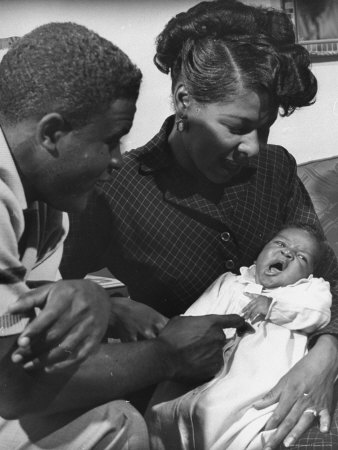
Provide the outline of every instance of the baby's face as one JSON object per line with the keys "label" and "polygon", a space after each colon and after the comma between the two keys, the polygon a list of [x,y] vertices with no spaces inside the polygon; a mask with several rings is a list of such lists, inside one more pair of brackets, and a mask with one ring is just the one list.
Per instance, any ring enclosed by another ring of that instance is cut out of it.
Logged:
{"label": "baby's face", "polygon": [[314,237],[306,230],[295,228],[287,228],[278,233],[263,249],[259,255],[256,262],[256,282],[267,288],[273,288],[292,284],[301,279],[306,278],[313,272],[315,257],[318,250],[318,244]]}

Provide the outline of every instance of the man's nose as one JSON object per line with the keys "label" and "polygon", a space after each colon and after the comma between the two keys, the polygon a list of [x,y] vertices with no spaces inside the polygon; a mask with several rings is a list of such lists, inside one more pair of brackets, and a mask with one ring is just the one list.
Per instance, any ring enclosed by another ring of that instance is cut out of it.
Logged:
{"label": "man's nose", "polygon": [[108,168],[108,171],[111,172],[114,170],[120,170],[123,164],[122,161],[122,157],[120,148],[120,144],[118,144],[111,150],[110,154],[111,156]]}
{"label": "man's nose", "polygon": [[238,151],[245,154],[249,158],[259,153],[259,144],[258,133],[256,129],[254,129],[249,133],[242,135],[242,138],[240,143],[238,147]]}

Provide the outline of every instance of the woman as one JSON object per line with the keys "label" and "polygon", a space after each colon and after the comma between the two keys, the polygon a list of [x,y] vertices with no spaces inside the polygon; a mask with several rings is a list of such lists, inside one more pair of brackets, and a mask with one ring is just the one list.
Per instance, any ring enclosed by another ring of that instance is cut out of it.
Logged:
{"label": "woman", "polygon": [[[158,37],[155,65],[172,77],[172,95],[176,114],[165,121],[159,133],[145,146],[126,155],[124,168],[108,182],[100,185],[91,208],[81,217],[73,218],[72,231],[67,247],[63,274],[73,277],[106,266],[128,286],[131,298],[154,308],[116,299],[115,308],[119,307],[126,339],[152,338],[165,322],[165,317],[181,313],[225,270],[238,271],[239,267],[251,265],[270,230],[286,222],[305,222],[320,227],[309,197],[297,176],[294,158],[283,148],[266,144],[269,128],[275,120],[279,108],[284,115],[290,115],[295,109],[312,103],[317,89],[316,80],[309,68],[309,56],[304,48],[296,44],[291,22],[284,13],[250,7],[233,0],[204,2],[173,18]],[[286,375],[261,405],[280,402],[267,426],[279,429],[270,442],[272,449],[285,438],[289,445],[313,422],[313,415],[302,413],[310,407],[321,412],[321,430],[328,426],[332,386],[336,373],[333,369],[333,355],[338,353],[336,339],[328,334],[338,329],[337,316],[333,308],[331,324],[324,330],[307,356]],[[333,255],[321,274],[331,282],[338,278],[337,264]],[[322,376],[327,376],[329,388],[322,386]]]}

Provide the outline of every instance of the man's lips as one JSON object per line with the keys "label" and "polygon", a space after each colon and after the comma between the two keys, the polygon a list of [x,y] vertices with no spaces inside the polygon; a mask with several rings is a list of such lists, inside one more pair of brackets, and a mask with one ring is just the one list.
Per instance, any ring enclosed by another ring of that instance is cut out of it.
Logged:
{"label": "man's lips", "polygon": [[227,159],[223,159],[221,163],[222,167],[227,170],[231,172],[238,172],[242,167],[243,166],[238,164],[232,160]]}
{"label": "man's lips", "polygon": [[94,181],[96,182],[100,182],[98,183],[102,182],[102,183],[106,181],[109,181],[110,180],[112,176],[111,173],[105,172]]}

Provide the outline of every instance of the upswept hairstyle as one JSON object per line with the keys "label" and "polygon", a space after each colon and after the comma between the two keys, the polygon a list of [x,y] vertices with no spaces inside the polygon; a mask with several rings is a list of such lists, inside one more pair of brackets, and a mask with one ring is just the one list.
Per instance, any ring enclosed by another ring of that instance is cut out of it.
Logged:
{"label": "upswept hairstyle", "polygon": [[139,69],[130,61],[129,57],[116,46],[85,27],[74,23],[51,23],[38,27],[18,40],[4,56],[0,64],[0,118],[3,123],[13,124],[30,117],[38,119],[50,112],[59,112],[72,127],[77,128],[87,123],[91,116],[107,110],[112,101],[118,98],[137,99],[142,75]]}
{"label": "upswept hairstyle", "polygon": [[283,11],[245,5],[236,0],[216,0],[214,1],[204,1],[171,19],[157,38],[154,62],[162,72],[171,74],[173,86],[181,79],[194,99],[203,103],[230,101],[244,89],[256,91],[267,91],[273,104],[281,108],[282,115],[290,115],[296,108],[312,104],[317,91],[317,80],[309,68],[310,62],[309,54],[305,48],[295,43],[295,37],[292,22]]}

